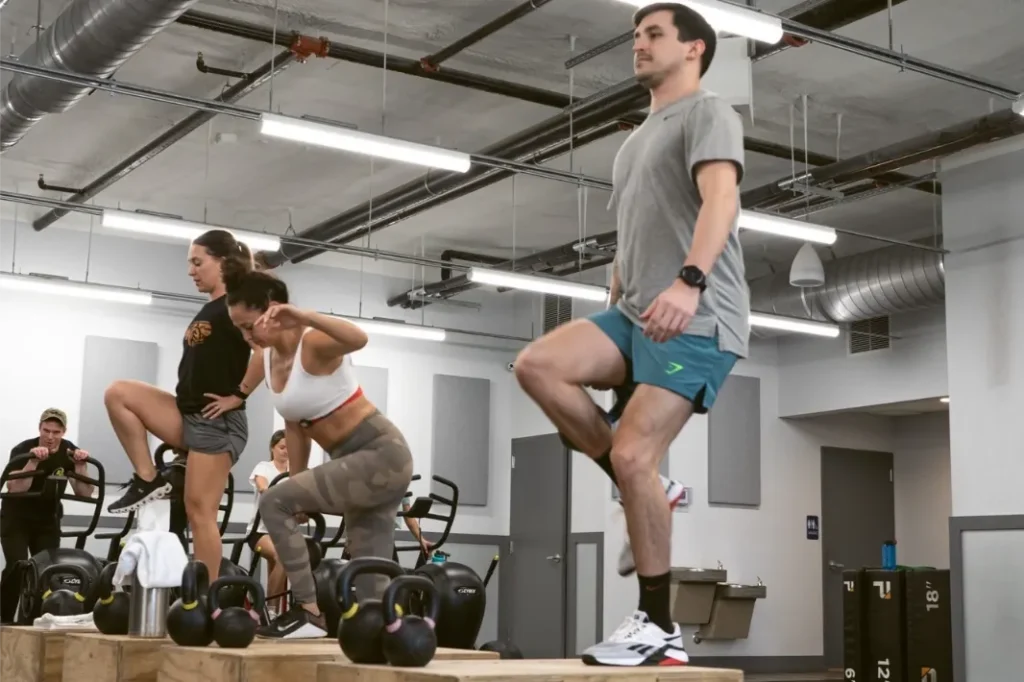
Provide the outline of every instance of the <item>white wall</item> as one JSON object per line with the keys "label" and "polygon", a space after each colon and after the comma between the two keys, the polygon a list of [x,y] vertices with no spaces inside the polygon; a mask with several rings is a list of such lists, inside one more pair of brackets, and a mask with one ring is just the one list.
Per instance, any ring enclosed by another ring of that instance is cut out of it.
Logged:
{"label": "white wall", "polygon": [[[161,304],[146,308],[4,292],[0,296],[0,312],[6,329],[15,331],[0,338],[0,373],[4,378],[4,392],[0,399],[0,462],[6,461],[11,445],[36,433],[38,415],[52,404],[69,414],[68,438],[77,439],[84,338],[90,334],[159,343],[158,384],[173,393],[182,332],[197,308],[189,304]],[[435,343],[375,336],[368,347],[354,356],[355,363],[389,369],[388,414],[404,433],[412,448],[416,471],[425,479],[413,485],[415,494],[428,493],[432,442],[432,378],[435,372],[485,378],[492,382],[490,488],[487,507],[460,507],[452,532],[482,534],[507,534],[513,375],[505,369],[520,344],[500,342],[486,348],[487,341],[453,335],[454,342]],[[284,268],[279,272],[289,284],[295,302],[301,306],[351,315],[398,317],[430,325],[515,335],[531,333],[517,315],[517,295],[475,293],[485,304],[480,312],[434,306],[415,312],[385,307],[386,296],[406,290],[411,282],[367,275],[347,270],[303,265]],[[91,244],[90,281],[196,295],[186,271],[186,245],[96,235]],[[12,255],[16,257],[14,272],[40,272],[83,279],[89,234],[55,227],[38,234],[23,224],[18,231],[15,252],[11,223],[0,230],[0,269],[10,272]],[[252,513],[251,497],[238,495],[231,521],[247,523]],[[66,514],[92,513],[88,505],[66,505]],[[93,453],[105,457],[124,457],[119,453]]]}
{"label": "white wall", "polygon": [[895,337],[888,349],[850,355],[846,333],[832,340],[809,337],[790,336],[779,339],[779,414],[783,416],[809,415],[947,395],[945,316],[943,306],[939,306],[892,316],[890,323],[891,334]]}
{"label": "white wall", "polygon": [[897,549],[897,560],[903,565],[949,568],[949,518],[952,513],[949,426],[948,412],[942,412],[893,418],[894,430],[894,483]]}

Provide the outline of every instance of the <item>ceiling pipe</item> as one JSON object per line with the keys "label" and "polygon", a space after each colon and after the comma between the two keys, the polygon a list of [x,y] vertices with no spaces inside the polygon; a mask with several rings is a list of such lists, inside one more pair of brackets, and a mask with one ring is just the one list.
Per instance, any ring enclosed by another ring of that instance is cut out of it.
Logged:
{"label": "ceiling pipe", "polygon": [[750,282],[750,304],[753,311],[826,322],[846,323],[925,308],[941,304],[944,300],[944,262],[942,254],[903,247],[894,246],[833,260],[824,264],[825,283],[817,287],[794,287],[789,282],[789,272],[782,272]]}
{"label": "ceiling pipe", "polygon": [[[779,17],[788,18],[801,24],[817,27],[827,27],[833,31],[901,4],[907,0],[830,0],[826,2],[816,2],[812,0],[779,13]],[[807,43],[803,40],[790,35],[780,42],[773,45],[762,43],[756,45],[752,59],[757,62],[791,47],[799,47]]]}
{"label": "ceiling pipe", "polygon": [[[20,56],[19,60],[24,63],[66,70],[94,77],[107,78],[162,30],[190,7],[197,0],[73,0],[64,10]],[[19,74],[12,78],[0,96],[0,152],[9,149],[19,142],[39,120],[48,114],[66,112],[90,92],[90,88]]]}
{"label": "ceiling pipe", "polygon": [[[163,132],[66,199],[72,203],[84,203],[157,156],[215,117],[215,113],[200,110],[194,112]],[[225,90],[215,100],[219,102],[232,103],[239,101],[260,87],[272,77],[286,69],[296,58],[297,52],[289,50],[274,57]],[[62,208],[52,210],[32,222],[34,230],[41,231],[68,214],[68,209]]]}
{"label": "ceiling pipe", "polygon": [[[448,68],[432,71],[425,68],[420,61],[376,52],[361,48],[332,43],[324,56],[346,62],[432,80],[535,104],[563,109],[581,101],[579,97],[573,98],[561,93]],[[176,20],[179,24],[222,34],[269,44],[288,46],[290,39],[285,31],[276,32],[271,28],[191,9]],[[793,150],[788,147],[745,137],[745,148],[749,151],[789,160]],[[619,118],[630,125],[639,125],[646,117],[641,113],[628,113]],[[798,158],[803,158],[803,150],[795,149]]]}
{"label": "ceiling pipe", "polygon": [[922,162],[945,156],[979,145],[1008,138],[1024,133],[1024,118],[1007,109],[973,119],[936,131],[932,131],[874,150],[847,158],[830,165],[818,167],[794,178],[789,177],[743,192],[743,207],[755,210],[777,199],[792,197],[794,184],[815,186],[827,182],[838,184],[873,178],[877,175]]}
{"label": "ceiling pipe", "polygon": [[[425,69],[419,60],[406,58],[392,54],[386,54],[331,41],[326,56],[333,59],[431,80],[516,99],[540,105],[561,108],[569,105],[572,100],[564,94],[458,70],[446,68],[432,71]],[[291,40],[289,32],[279,30],[275,33],[273,28],[225,17],[202,11],[190,10],[179,17],[176,22],[183,25],[287,48]]]}
{"label": "ceiling pipe", "polygon": [[[504,262],[505,258],[491,256],[452,249],[447,249],[441,253],[440,258],[443,261],[450,262],[454,260],[491,266],[497,265]],[[443,267],[440,274],[442,280],[446,280],[451,277],[452,267]]]}
{"label": "ceiling pipe", "polygon": [[428,71],[436,71],[443,62],[503,28],[547,4],[550,0],[526,0],[526,1],[452,43],[444,48],[425,57],[420,60],[421,65]]}

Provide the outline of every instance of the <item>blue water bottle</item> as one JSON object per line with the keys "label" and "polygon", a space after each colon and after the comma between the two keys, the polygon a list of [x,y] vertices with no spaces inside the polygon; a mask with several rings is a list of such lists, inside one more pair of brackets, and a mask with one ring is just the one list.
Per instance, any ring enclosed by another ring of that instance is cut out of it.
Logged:
{"label": "blue water bottle", "polygon": [[896,560],[896,541],[888,541],[883,544],[882,561],[882,566],[883,570],[895,570],[897,565]]}
{"label": "blue water bottle", "polygon": [[436,551],[432,553],[431,559],[431,563],[436,564],[444,564],[448,555],[444,552],[440,551]]}

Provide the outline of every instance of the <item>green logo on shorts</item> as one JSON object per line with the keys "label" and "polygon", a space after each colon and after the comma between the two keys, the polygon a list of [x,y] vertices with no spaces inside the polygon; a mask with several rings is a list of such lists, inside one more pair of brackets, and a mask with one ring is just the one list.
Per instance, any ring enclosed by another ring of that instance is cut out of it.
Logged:
{"label": "green logo on shorts", "polygon": [[683,365],[673,362],[669,362],[669,365],[665,372],[668,375],[673,375],[678,372],[684,369]]}

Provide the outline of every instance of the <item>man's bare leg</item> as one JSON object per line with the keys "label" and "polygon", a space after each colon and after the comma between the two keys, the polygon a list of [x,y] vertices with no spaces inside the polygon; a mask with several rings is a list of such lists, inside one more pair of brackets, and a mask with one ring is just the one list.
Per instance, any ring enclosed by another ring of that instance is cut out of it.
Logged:
{"label": "man's bare leg", "polygon": [[613,439],[611,460],[617,477],[640,585],[640,610],[647,614],[651,621],[667,632],[673,632],[669,600],[669,574],[671,558],[671,511],[665,500],[665,490],[658,471],[660,461],[693,412],[692,404],[680,396],[662,388],[644,384],[639,386],[627,406]]}
{"label": "man's bare leg", "polygon": [[524,391],[533,399],[561,433],[590,457],[597,460],[609,452],[612,441],[611,429],[599,409],[584,389],[584,385],[619,386],[626,380],[626,365],[621,353],[612,340],[594,323],[584,318],[564,324],[528,345],[519,355],[515,363],[516,376]]}

